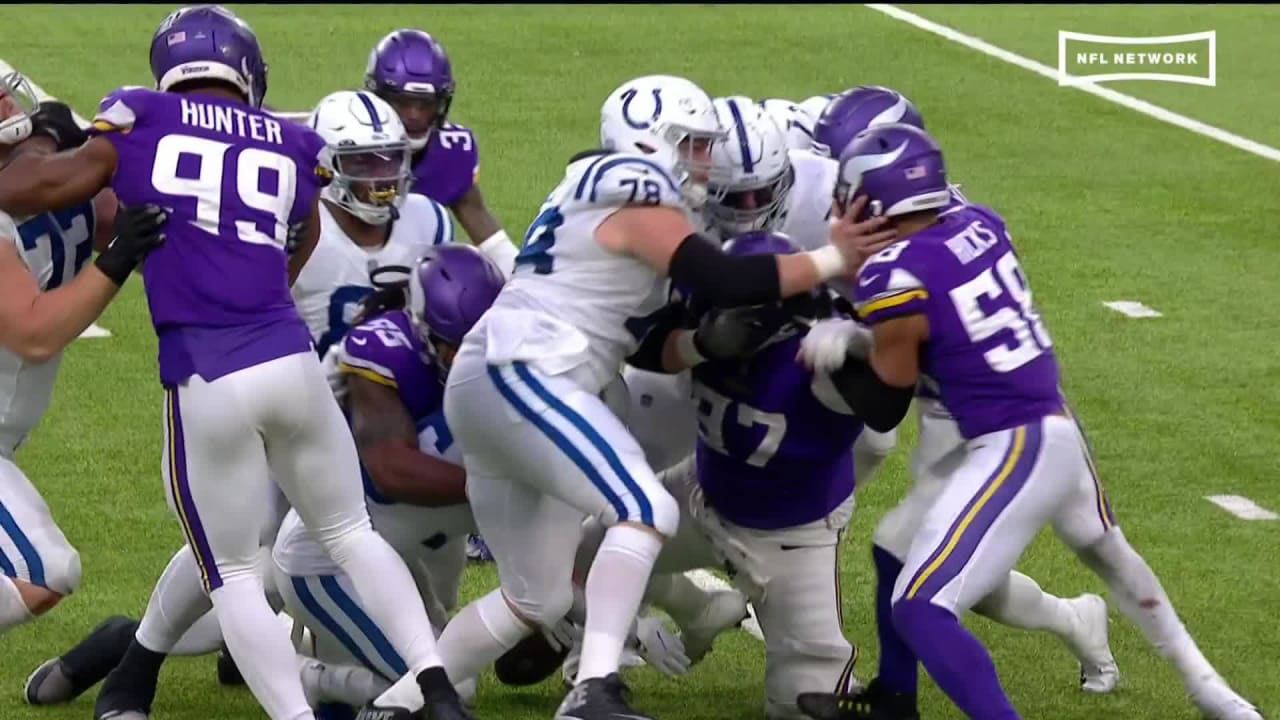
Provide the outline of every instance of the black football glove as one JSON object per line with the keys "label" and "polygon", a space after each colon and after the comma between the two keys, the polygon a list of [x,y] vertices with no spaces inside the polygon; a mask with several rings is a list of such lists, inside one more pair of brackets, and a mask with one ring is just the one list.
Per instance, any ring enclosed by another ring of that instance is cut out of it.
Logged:
{"label": "black football glove", "polygon": [[306,221],[304,220],[289,226],[286,238],[285,249],[288,255],[294,254],[301,244],[308,228]]}
{"label": "black football glove", "polygon": [[142,261],[148,252],[163,242],[166,237],[161,230],[168,218],[167,212],[158,205],[146,204],[133,207],[119,206],[114,221],[114,238],[105,250],[97,256],[94,265],[117,285],[122,286],[132,272]]}
{"label": "black football glove", "polygon": [[76,148],[87,142],[88,136],[75,119],[69,106],[64,103],[56,101],[46,101],[41,103],[31,118],[32,128],[32,135],[42,135],[53,139],[59,152]]}
{"label": "black football glove", "polygon": [[708,360],[717,361],[746,358],[755,353],[791,320],[791,316],[776,303],[765,305],[712,310],[703,315],[693,336],[694,348]]}

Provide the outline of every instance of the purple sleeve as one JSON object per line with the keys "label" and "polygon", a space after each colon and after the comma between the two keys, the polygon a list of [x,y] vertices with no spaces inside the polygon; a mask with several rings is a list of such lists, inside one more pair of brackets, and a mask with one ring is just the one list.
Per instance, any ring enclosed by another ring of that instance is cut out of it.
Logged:
{"label": "purple sleeve", "polygon": [[289,220],[290,224],[302,221],[309,217],[316,196],[330,181],[332,177],[329,155],[330,151],[322,138],[310,128],[285,121],[282,124],[286,132],[296,133],[296,157],[299,185],[295,197],[295,204],[291,211]]}
{"label": "purple sleeve", "polygon": [[869,326],[898,317],[926,312],[929,295],[919,268],[913,266],[914,254],[908,241],[902,241],[890,246],[868,259],[858,271],[855,292],[855,306],[860,320]]}
{"label": "purple sleeve", "polygon": [[412,190],[446,206],[453,206],[475,185],[478,175],[478,148],[474,133],[468,128],[447,122],[444,127],[432,133],[425,151],[413,169],[415,180]]}

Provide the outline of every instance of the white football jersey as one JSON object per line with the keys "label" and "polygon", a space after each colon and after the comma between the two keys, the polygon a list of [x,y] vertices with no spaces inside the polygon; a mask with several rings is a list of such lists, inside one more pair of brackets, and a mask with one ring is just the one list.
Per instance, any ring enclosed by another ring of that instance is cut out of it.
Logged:
{"label": "white football jersey", "polygon": [[760,105],[786,134],[788,148],[792,150],[807,150],[812,147],[814,126],[818,118],[802,104],[783,99],[772,98],[759,101]]}
{"label": "white football jersey", "polygon": [[[397,503],[380,503],[371,497],[366,500],[371,521],[378,533],[410,564],[451,540],[457,542],[466,536],[477,531],[469,505],[465,503],[441,507],[428,507]],[[279,530],[273,549],[273,556],[277,564],[288,574],[297,576],[341,574],[342,570],[332,559],[317,538],[301,521],[295,510],[290,509]],[[437,429],[429,425],[419,433],[419,448],[423,453],[460,466],[463,462],[461,445],[450,443],[443,452],[439,451]],[[352,482],[359,482],[360,478],[351,478]]]}
{"label": "white football jersey", "polygon": [[667,374],[642,370],[626,365],[622,376],[629,392],[630,405],[626,418],[626,425],[645,453],[647,461],[654,470],[659,472],[673,466],[693,453],[697,438],[697,425],[696,410],[692,392],[692,379],[689,371]]}
{"label": "white football jersey", "polygon": [[355,244],[337,224],[327,203],[321,202],[321,232],[317,246],[292,287],[291,294],[320,354],[346,333],[362,299],[374,289],[369,273],[376,268],[397,265],[412,268],[429,247],[454,241],[452,221],[447,212],[437,203],[421,195],[409,194],[399,209],[399,218],[391,224],[390,236],[381,247],[367,248]]}
{"label": "white football jersey", "polygon": [[[41,290],[51,290],[68,281],[80,271],[92,254],[92,243],[96,220],[92,201],[58,211],[38,214],[15,222],[14,218],[0,212],[0,241],[15,243],[18,255],[34,276]],[[60,352],[43,363],[32,363],[6,348],[0,347],[0,456],[10,457],[42,417],[50,402],[54,383],[61,358]]]}
{"label": "white football jersey", "polygon": [[792,150],[788,154],[794,173],[794,181],[787,200],[787,212],[779,231],[787,235],[804,250],[814,250],[829,244],[829,226],[832,215],[832,197],[837,179],[839,167],[836,161],[805,151]]}
{"label": "white football jersey", "polygon": [[561,183],[548,196],[526,234],[511,277],[490,309],[467,337],[463,352],[482,351],[492,365],[525,360],[548,374],[575,371],[575,381],[593,395],[614,380],[626,357],[633,353],[652,323],[651,316],[667,304],[669,280],[638,258],[610,251],[595,240],[596,227],[620,208],[637,204],[672,207],[689,213],[679,187],[667,169],[639,154],[613,153],[588,156],[570,164]]}

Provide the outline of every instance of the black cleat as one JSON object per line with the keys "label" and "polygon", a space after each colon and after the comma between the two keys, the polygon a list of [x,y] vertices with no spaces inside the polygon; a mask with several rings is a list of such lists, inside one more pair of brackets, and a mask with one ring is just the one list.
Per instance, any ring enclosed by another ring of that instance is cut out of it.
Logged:
{"label": "black cleat", "polygon": [[884,690],[874,679],[863,691],[850,695],[830,693],[802,693],[797,698],[797,707],[807,716],[816,720],[920,720],[915,696]]}
{"label": "black cleat", "polygon": [[216,670],[218,683],[225,686],[244,686],[245,682],[232,656],[224,643],[220,649],[217,658]]}
{"label": "black cleat", "polygon": [[371,703],[360,709],[356,716],[356,720],[422,720],[423,716],[421,712],[413,712],[404,708],[396,707],[382,708],[376,707]]}
{"label": "black cleat", "polygon": [[525,686],[537,684],[549,677],[562,667],[571,650],[567,647],[556,650],[541,632],[535,632],[514,646],[495,661],[494,666],[495,674],[501,683],[511,686]]}
{"label": "black cleat", "polygon": [[128,647],[138,622],[124,616],[112,616],[103,621],[78,643],[60,656],[45,661],[30,674],[24,686],[24,699],[28,704],[39,706],[62,704],[72,701],[103,679],[119,661]]}
{"label": "black cleat", "polygon": [[592,678],[578,683],[564,699],[555,714],[554,720],[652,720],[647,716],[642,714],[633,709],[627,702],[628,689],[616,672],[602,678]]}

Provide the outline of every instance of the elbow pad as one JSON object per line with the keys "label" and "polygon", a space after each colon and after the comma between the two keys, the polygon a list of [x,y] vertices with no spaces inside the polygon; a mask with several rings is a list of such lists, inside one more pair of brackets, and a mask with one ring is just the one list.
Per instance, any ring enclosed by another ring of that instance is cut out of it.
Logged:
{"label": "elbow pad", "polygon": [[731,256],[724,253],[713,241],[697,232],[686,237],[677,248],[670,261],[668,275],[674,284],[714,307],[733,307],[768,303],[782,299],[777,261],[775,255],[755,255]]}
{"label": "elbow pad", "polygon": [[866,362],[850,357],[841,367],[830,373],[833,384],[841,396],[849,406],[863,421],[866,426],[877,432],[887,432],[897,426],[905,416],[915,393],[915,386],[899,387],[886,384]]}

